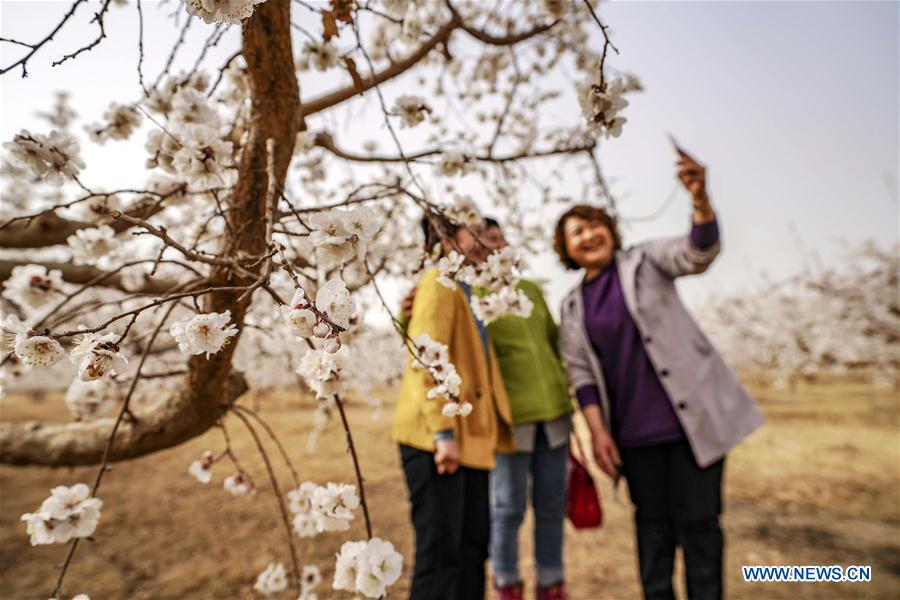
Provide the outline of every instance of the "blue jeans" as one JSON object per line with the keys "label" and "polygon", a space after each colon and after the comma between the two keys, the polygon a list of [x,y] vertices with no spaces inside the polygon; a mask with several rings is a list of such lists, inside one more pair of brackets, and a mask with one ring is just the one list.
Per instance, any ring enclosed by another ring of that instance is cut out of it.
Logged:
{"label": "blue jeans", "polygon": [[504,586],[520,582],[518,536],[527,506],[529,473],[531,477],[532,501],[535,515],[534,546],[539,586],[548,586],[564,581],[563,558],[563,525],[566,496],[568,443],[553,449],[549,448],[543,427],[537,427],[534,452],[521,452],[497,455],[495,468],[490,474],[491,496],[491,558],[497,586]]}

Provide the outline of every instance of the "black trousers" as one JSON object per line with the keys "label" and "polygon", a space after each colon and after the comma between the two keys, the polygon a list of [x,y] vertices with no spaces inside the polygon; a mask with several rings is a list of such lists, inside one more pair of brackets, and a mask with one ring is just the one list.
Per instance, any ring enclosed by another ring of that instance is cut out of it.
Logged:
{"label": "black trousers", "polygon": [[462,467],[452,475],[438,475],[432,453],[401,445],[400,453],[409,493],[416,540],[415,563],[410,592],[411,600],[476,600],[485,597],[485,565],[488,555],[490,532],[488,471]]}
{"label": "black trousers", "polygon": [[672,579],[676,545],[681,545],[684,557],[688,595],[691,600],[719,599],[723,595],[722,570],[724,538],[718,521],[722,508],[721,493],[724,459],[704,468],[698,467],[687,440],[633,449],[622,449],[623,469],[635,511],[640,572],[645,599],[674,599]]}

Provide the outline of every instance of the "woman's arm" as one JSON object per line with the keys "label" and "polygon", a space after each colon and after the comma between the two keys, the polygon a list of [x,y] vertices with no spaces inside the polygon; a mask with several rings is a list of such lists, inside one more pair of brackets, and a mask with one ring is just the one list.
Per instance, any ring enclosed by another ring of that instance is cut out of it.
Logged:
{"label": "woman's arm", "polygon": [[717,256],[720,248],[717,217],[706,190],[705,168],[684,151],[676,147],[680,157],[678,177],[691,194],[693,210],[691,231],[689,235],[651,241],[641,246],[647,256],[663,271],[673,278],[700,273],[706,270]]}
{"label": "woman's arm", "polygon": [[594,458],[599,468],[611,478],[615,479],[619,476],[622,462],[615,443],[611,436],[604,426],[599,404],[590,404],[582,407],[582,413],[590,431],[592,440],[592,446]]}

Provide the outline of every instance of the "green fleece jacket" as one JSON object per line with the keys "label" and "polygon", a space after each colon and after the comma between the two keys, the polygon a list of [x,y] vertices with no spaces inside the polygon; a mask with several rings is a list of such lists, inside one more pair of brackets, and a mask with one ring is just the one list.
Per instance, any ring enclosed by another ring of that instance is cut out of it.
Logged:
{"label": "green fleece jacket", "polygon": [[533,304],[533,310],[528,318],[508,316],[495,320],[486,327],[494,344],[511,408],[514,425],[549,421],[573,411],[568,379],[558,351],[558,329],[539,286],[532,281],[521,279],[518,287],[526,294]]}
{"label": "green fleece jacket", "polygon": [[[526,294],[533,304],[533,310],[528,318],[508,316],[495,320],[487,326],[488,333],[494,344],[511,409],[514,425],[550,421],[573,411],[568,378],[558,351],[558,329],[539,286],[532,281],[521,279],[518,287]],[[480,296],[487,293],[475,287],[473,293]],[[401,315],[400,319],[405,326],[405,320]]]}

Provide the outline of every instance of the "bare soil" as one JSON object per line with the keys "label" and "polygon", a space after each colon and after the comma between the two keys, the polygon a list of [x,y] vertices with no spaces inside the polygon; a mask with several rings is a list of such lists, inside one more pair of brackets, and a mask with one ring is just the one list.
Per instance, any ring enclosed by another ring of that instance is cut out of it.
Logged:
{"label": "bare soil", "polygon": [[[725,509],[727,596],[736,598],[900,598],[900,399],[895,391],[875,389],[862,383],[803,384],[791,391],[753,390],[767,417],[767,424],[731,454],[726,462]],[[181,446],[134,461],[114,465],[98,492],[105,505],[94,540],[81,544],[65,580],[64,597],[87,592],[92,599],[253,598],[252,582],[270,561],[290,563],[276,499],[253,441],[236,417],[226,419],[237,456],[254,477],[260,492],[254,497],[232,497],[222,489],[222,479],[234,471],[224,463],[215,466],[213,483],[204,486],[187,474],[187,466],[207,448],[219,451],[225,446],[218,428]],[[48,599],[68,547],[30,546],[20,514],[35,510],[55,485],[94,481],[96,467],[47,469],[10,467],[0,466],[0,599]],[[607,521],[600,530],[566,532],[567,584],[573,600],[640,597],[630,503],[623,488],[617,500],[605,481],[600,486]],[[360,453],[375,534],[392,541],[405,558],[403,578],[389,591],[394,598],[406,597],[414,545],[406,493],[396,448],[390,441],[390,408],[376,422],[360,401],[347,412]],[[354,473],[338,418],[333,419],[313,455],[305,450],[312,423],[312,399],[284,392],[252,400],[283,441],[303,480],[354,482]],[[746,565],[872,565],[872,583],[744,583],[740,567]],[[326,533],[311,540],[296,538],[301,564],[318,564],[325,578],[319,590],[320,598],[347,597],[330,589],[334,555],[344,540],[364,538],[363,518],[358,514],[349,533]],[[60,396],[50,395],[41,400],[23,396],[3,398],[0,410],[2,420],[70,419]],[[530,586],[533,579],[530,518],[522,530],[523,568]],[[292,486],[290,472],[281,464],[273,444],[266,442],[284,491]],[[296,592],[286,592],[282,598],[296,598]]]}

